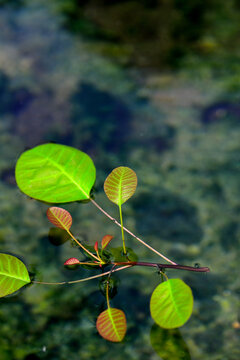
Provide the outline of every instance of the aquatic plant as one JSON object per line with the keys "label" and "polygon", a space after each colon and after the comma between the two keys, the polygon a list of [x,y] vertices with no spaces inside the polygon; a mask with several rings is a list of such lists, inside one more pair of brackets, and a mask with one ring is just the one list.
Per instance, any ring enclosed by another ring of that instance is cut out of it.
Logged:
{"label": "aquatic plant", "polygon": [[[134,194],[137,186],[137,177],[134,171],[127,167],[121,166],[113,170],[106,179],[104,185],[104,190],[109,200],[118,205],[120,222],[107,213],[93,198],[92,190],[96,177],[96,170],[92,160],[86,153],[68,146],[50,143],[41,145],[26,151],[19,158],[16,165],[16,181],[20,190],[32,198],[49,203],[57,204],[77,201],[90,202],[94,205],[106,216],[121,228],[122,249],[120,253],[113,248],[108,247],[114,236],[107,234],[103,237],[100,247],[97,240],[93,247],[79,241],[70,231],[72,224],[72,216],[68,211],[60,207],[54,206],[49,207],[47,211],[47,218],[56,227],[66,232],[69,236],[80,248],[84,256],[83,261],[76,258],[66,259],[64,266],[81,266],[100,270],[100,274],[77,280],[54,283],[31,280],[26,266],[17,257],[7,254],[0,254],[0,297],[13,293],[24,286],[31,283],[50,285],[61,285],[82,282],[97,278],[107,277],[103,284],[106,299],[107,309],[100,313],[96,322],[97,330],[102,337],[113,342],[123,341],[127,328],[126,316],[122,310],[110,307],[110,299],[112,292],[112,273],[136,266],[156,267],[160,275],[160,283],[152,293],[150,301],[150,310],[153,320],[160,326],[166,329],[173,329],[184,325],[191,315],[193,307],[193,298],[191,288],[180,279],[169,279],[165,273],[166,269],[175,269],[199,272],[209,272],[209,267],[194,267],[177,264],[155,249],[134,234],[123,225],[122,205]],[[130,234],[133,238],[165,260],[167,264],[137,261],[135,253],[125,245],[124,231]]]}

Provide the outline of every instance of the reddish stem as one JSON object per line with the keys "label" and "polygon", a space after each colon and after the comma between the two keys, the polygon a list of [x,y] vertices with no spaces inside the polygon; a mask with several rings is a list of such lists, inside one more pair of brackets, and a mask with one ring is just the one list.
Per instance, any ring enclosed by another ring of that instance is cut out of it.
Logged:
{"label": "reddish stem", "polygon": [[115,265],[125,265],[140,266],[155,267],[159,269],[163,269],[168,268],[182,270],[197,272],[208,272],[211,270],[207,267],[195,267],[183,265],[175,264],[177,265],[169,264],[165,264],[146,262],[133,262],[129,261],[131,262],[114,262]]}

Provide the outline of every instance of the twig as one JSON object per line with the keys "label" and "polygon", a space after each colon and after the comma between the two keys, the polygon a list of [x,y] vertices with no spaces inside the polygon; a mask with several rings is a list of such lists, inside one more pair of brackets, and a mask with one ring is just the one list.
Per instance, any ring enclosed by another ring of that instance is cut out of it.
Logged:
{"label": "twig", "polygon": [[[122,228],[129,234],[144,245],[145,246],[168,262],[174,265],[178,265],[176,263],[169,259],[165,256],[156,250],[146,243],[141,239],[134,234],[125,227],[123,226]],[[118,226],[121,228],[121,224],[114,218],[110,215],[103,209],[92,199],[90,197],[90,201],[106,216]]]}
{"label": "twig", "polygon": [[45,282],[37,281],[33,281],[31,282],[37,284],[50,285],[61,285],[77,283],[86,281],[90,280],[104,276],[105,276],[113,272],[120,271],[133,266],[134,265],[128,265],[121,267],[114,270],[111,269],[110,271],[96,275],[90,277],[77,280],[72,281],[56,282]]}
{"label": "twig", "polygon": [[128,264],[134,266],[140,266],[155,267],[159,269],[163,269],[167,268],[174,269],[190,271],[197,272],[208,272],[211,270],[207,267],[195,267],[177,264],[176,265],[170,264],[151,263],[149,262],[116,262],[113,264],[118,265],[124,265]]}

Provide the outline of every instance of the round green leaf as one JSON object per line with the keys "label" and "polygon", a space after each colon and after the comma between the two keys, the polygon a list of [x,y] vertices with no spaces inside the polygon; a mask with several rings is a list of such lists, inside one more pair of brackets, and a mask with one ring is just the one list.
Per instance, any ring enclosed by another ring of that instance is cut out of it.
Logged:
{"label": "round green leaf", "polygon": [[74,148],[67,146],[52,143],[40,145],[23,153],[17,161],[15,174],[17,184],[22,192],[35,199],[52,203],[61,203],[89,199],[91,189],[95,181],[96,175],[95,167],[90,157],[83,152]]}
{"label": "round green leaf", "polygon": [[151,315],[155,322],[160,326],[164,328],[169,329],[176,328],[181,326],[188,320],[191,315],[193,307],[193,298],[191,288],[187,285],[180,279],[171,279],[164,282],[157,286],[157,288],[153,291],[150,302],[150,307]]}
{"label": "round green leaf", "polygon": [[136,189],[137,183],[137,177],[135,172],[131,168],[120,166],[122,167],[115,168],[109,175],[106,179],[104,183],[104,190],[109,200],[118,205],[120,205],[127,201],[134,193]]}
{"label": "round green leaf", "polygon": [[16,291],[22,287],[30,282],[28,271],[25,265],[19,259],[14,256],[0,253],[0,297],[3,297],[12,293]]}
{"label": "round green leaf", "polygon": [[121,247],[114,247],[116,248],[111,248],[110,252],[113,258],[113,261],[116,262],[124,262],[129,261],[136,262],[138,261],[138,257],[136,253],[131,248],[127,247],[126,246],[127,255],[123,253],[123,248]]}

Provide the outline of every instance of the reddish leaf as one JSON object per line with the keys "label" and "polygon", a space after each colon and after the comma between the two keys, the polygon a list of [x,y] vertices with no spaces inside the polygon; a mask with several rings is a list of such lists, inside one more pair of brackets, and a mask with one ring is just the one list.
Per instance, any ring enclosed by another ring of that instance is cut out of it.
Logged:
{"label": "reddish leaf", "polygon": [[100,335],[104,338],[109,341],[116,342],[121,342],[123,339],[126,333],[127,328],[126,319],[125,315],[123,311],[115,308],[111,308],[109,307],[108,309],[104,311],[98,316],[96,324],[97,329]]}
{"label": "reddish leaf", "polygon": [[71,257],[73,258],[69,258],[69,259],[65,261],[64,265],[71,265],[80,264],[80,262],[77,258]]}
{"label": "reddish leaf", "polygon": [[97,253],[98,253],[98,241],[96,241],[94,245],[94,248]]}
{"label": "reddish leaf", "polygon": [[111,235],[105,235],[102,239],[101,246],[102,244],[102,249],[104,249],[110,242],[113,238],[113,236]]}
{"label": "reddish leaf", "polygon": [[69,212],[62,208],[58,207],[52,207],[47,210],[47,216],[50,222],[57,227],[65,230],[69,230],[71,228],[72,222],[72,218]]}

